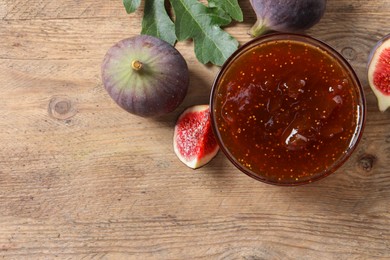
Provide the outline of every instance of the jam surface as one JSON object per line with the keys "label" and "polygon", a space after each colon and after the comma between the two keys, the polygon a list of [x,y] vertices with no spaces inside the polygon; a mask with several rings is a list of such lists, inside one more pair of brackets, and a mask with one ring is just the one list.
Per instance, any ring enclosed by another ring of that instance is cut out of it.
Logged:
{"label": "jam surface", "polygon": [[255,175],[270,182],[279,183],[292,183],[305,182],[320,176],[335,164],[344,158],[354,140],[359,114],[358,97],[356,82],[335,58],[325,50],[295,40],[275,40],[247,50],[234,60],[220,77],[213,104],[213,110],[217,133],[235,162]]}

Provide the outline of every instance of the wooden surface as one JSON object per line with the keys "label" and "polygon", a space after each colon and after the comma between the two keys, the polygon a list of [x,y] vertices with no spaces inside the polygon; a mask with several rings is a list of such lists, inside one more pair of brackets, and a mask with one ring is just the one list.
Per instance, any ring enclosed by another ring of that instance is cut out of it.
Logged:
{"label": "wooden surface", "polygon": [[[140,32],[141,11],[127,16],[120,0],[33,0],[0,0],[0,142],[0,256],[5,259],[295,259],[390,259],[390,112],[379,113],[376,100],[367,84],[365,68],[369,51],[380,38],[390,32],[390,0],[328,0],[326,13],[320,23],[306,33],[327,42],[348,58],[364,84],[368,107],[368,117],[363,139],[350,160],[335,174],[310,185],[291,188],[270,186],[256,181],[238,172],[221,153],[208,165],[195,171],[184,166],[174,155],[172,145],[173,127],[176,118],[185,107],[208,102],[211,85],[218,68],[199,64],[194,57],[192,42],[181,42],[177,46],[187,60],[191,73],[190,90],[183,104],[171,114],[157,119],[146,119],[133,116],[119,108],[109,97],[103,88],[100,77],[100,64],[107,49],[118,40]],[[245,21],[226,28],[243,44],[251,38],[246,33],[256,18],[247,0],[239,2],[244,11]]]}

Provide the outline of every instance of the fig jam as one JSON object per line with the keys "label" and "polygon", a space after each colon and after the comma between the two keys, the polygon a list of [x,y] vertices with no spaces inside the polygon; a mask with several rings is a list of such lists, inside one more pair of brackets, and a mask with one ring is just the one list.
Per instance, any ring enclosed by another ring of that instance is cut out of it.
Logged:
{"label": "fig jam", "polygon": [[212,104],[214,124],[217,136],[236,166],[267,182],[285,184],[308,182],[323,175],[336,164],[344,160],[351,147],[356,141],[356,136],[361,110],[357,81],[330,52],[320,47],[298,41],[288,40],[275,40],[256,45],[239,54],[220,74],[216,82]]}

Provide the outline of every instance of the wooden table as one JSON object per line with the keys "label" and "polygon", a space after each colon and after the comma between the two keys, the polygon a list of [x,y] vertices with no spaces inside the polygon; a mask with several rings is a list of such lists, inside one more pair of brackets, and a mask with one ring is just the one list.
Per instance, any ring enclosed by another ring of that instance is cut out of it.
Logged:
{"label": "wooden table", "polygon": [[[172,146],[173,127],[177,117],[187,106],[208,103],[211,85],[219,67],[201,65],[194,57],[192,42],[180,42],[177,46],[187,60],[191,73],[191,82],[188,95],[182,105],[172,113],[157,119],[147,119],[134,116],[119,108],[109,97],[101,84],[100,65],[105,52],[116,41],[139,33],[142,11],[127,16],[120,0],[33,0],[0,0],[0,115],[0,256],[6,259],[280,259],[390,259],[390,112],[380,113],[374,96],[367,84],[365,68],[369,51],[380,38],[390,32],[390,1],[329,0],[326,13],[321,22],[306,33],[329,43],[349,60],[364,85],[368,107],[368,117],[363,139],[350,160],[335,174],[310,185],[291,188],[271,186],[255,181],[235,169],[221,152],[210,164],[196,171],[189,169],[175,157]],[[225,28],[243,44],[251,38],[246,33],[256,19],[248,1],[241,0],[245,21]]]}

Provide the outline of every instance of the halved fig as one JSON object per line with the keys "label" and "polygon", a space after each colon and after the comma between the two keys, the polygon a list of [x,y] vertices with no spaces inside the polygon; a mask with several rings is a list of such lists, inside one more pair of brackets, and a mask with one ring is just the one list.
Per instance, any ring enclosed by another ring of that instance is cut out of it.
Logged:
{"label": "halved fig", "polygon": [[326,5],[326,0],[286,0],[282,1],[278,0],[250,0],[251,5],[257,16],[257,21],[250,30],[250,34],[253,36],[258,36],[268,31],[291,32],[299,32],[310,28],[320,21],[325,11]]}
{"label": "halved fig", "polygon": [[102,78],[105,88],[113,100],[121,107],[130,113],[145,117],[162,115],[170,112],[176,109],[182,102],[187,92],[189,81],[189,74],[186,62],[180,53],[172,46],[166,42],[157,38],[146,35],[141,35],[121,40],[109,49],[104,58],[102,66]]}
{"label": "halved fig", "polygon": [[219,147],[212,130],[210,116],[209,105],[197,105],[188,108],[179,116],[174,129],[174,139],[173,137],[174,152],[181,161],[189,167],[195,169],[200,167],[206,164],[213,159],[219,150]]}
{"label": "halved fig", "polygon": [[377,98],[379,110],[383,112],[390,106],[390,34],[379,41],[372,50],[369,56],[368,69],[368,81],[371,88]]}

